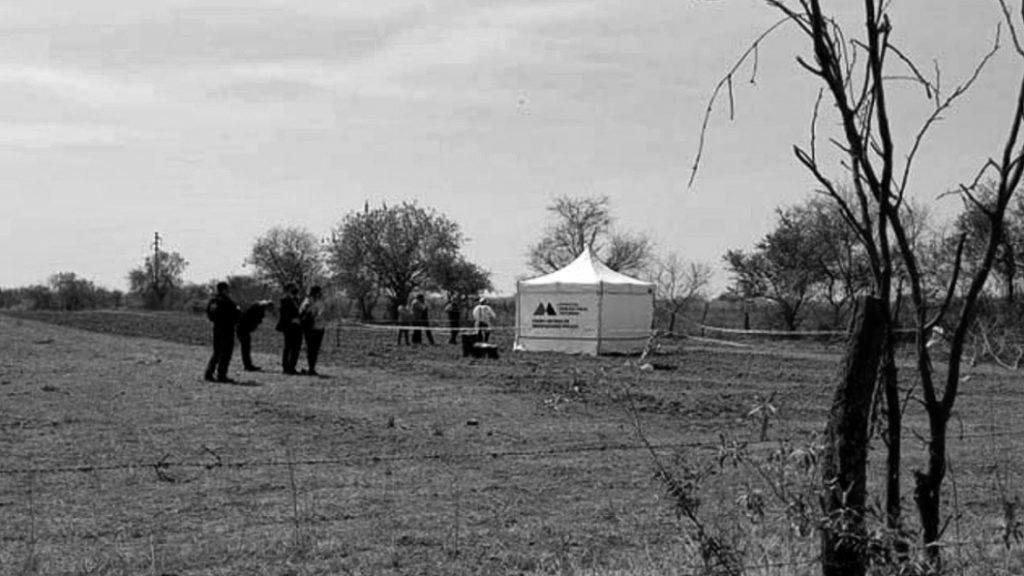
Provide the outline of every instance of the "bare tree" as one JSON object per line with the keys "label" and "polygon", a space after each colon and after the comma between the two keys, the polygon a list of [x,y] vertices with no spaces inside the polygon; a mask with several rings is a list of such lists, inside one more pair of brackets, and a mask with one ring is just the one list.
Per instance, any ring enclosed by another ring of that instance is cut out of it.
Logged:
{"label": "bare tree", "polygon": [[[930,299],[910,224],[907,206],[909,176],[921,145],[930,128],[969,90],[1000,46],[1000,34],[967,79],[947,93],[940,84],[938,71],[929,79],[892,41],[893,26],[887,0],[862,0],[862,29],[856,34],[825,9],[821,0],[766,0],[782,17],[781,22],[794,25],[808,40],[811,55],[798,57],[799,64],[822,83],[818,104],[814,107],[809,144],[793,147],[798,161],[814,175],[824,193],[838,205],[848,225],[859,234],[871,263],[873,293],[881,300],[886,331],[879,341],[887,417],[888,471],[886,508],[891,526],[899,524],[900,401],[893,355],[893,284],[899,267],[909,293],[916,336],[916,369],[929,427],[925,468],[916,471],[914,496],[920,520],[925,554],[937,570],[941,567],[939,541],[942,525],[940,494],[947,469],[947,427],[960,390],[965,340],[975,319],[977,307],[1004,234],[1004,217],[1024,170],[1024,139],[1020,133],[1024,114],[1024,73],[1018,76],[1004,143],[973,179],[957,189],[967,203],[976,206],[988,221],[983,247],[964,290],[958,290],[964,243],[962,236],[951,256],[953,273],[945,294]],[[890,107],[890,86],[908,80],[917,84],[930,103],[930,111],[902,151],[897,147]],[[820,102],[827,96],[841,132],[830,139],[839,153],[844,180],[852,182],[854,199],[844,197],[818,149]],[[951,327],[949,360],[944,368],[932,363],[927,336],[940,323]],[[1016,28],[1024,18],[1024,10],[1015,16],[1006,0],[998,0],[1018,58],[1024,63],[1024,51]],[[980,201],[977,184],[988,174],[994,179],[992,202]],[[740,60],[756,58],[757,46],[775,27],[771,27]],[[718,85],[729,87],[738,64]],[[850,489],[837,479],[833,490]],[[851,514],[862,515],[864,510],[849,510]]]}
{"label": "bare tree", "polygon": [[610,202],[607,196],[578,198],[563,195],[556,197],[548,210],[553,215],[553,220],[540,240],[529,248],[528,265],[538,273],[547,273],[560,269],[571,262],[587,249],[612,269],[625,273],[639,273],[648,267],[653,247],[650,239],[641,234],[613,231]]}
{"label": "bare tree", "polygon": [[689,306],[706,296],[713,272],[711,266],[705,263],[686,262],[675,253],[671,253],[657,262],[656,272],[653,279],[656,287],[659,305],[668,316],[669,320],[668,332],[675,333],[677,318],[684,314]]}

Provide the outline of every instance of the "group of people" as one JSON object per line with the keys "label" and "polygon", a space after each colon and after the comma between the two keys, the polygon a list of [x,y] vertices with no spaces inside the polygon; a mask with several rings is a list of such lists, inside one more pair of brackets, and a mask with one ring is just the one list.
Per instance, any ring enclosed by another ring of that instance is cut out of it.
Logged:
{"label": "group of people", "polygon": [[[298,374],[318,375],[316,367],[326,328],[323,306],[323,296],[321,287],[315,285],[309,289],[308,296],[300,302],[298,287],[294,284],[290,283],[285,286],[285,294],[280,301],[276,330],[283,333],[284,343],[282,355],[282,373],[291,375]],[[303,339],[306,345],[307,368],[301,371],[297,370]]]}
{"label": "group of people", "polygon": [[[216,287],[216,293],[207,304],[206,311],[207,317],[213,324],[213,352],[204,372],[204,379],[208,381],[234,382],[228,375],[236,335],[240,345],[244,371],[259,371],[263,369],[253,363],[251,355],[251,335],[262,322],[267,311],[273,308],[273,302],[262,300],[251,305],[243,312],[230,296],[230,288],[226,282],[219,282]],[[318,375],[316,367],[325,331],[322,290],[318,285],[310,288],[307,297],[300,302],[297,285],[289,283],[285,287],[285,294],[280,300],[276,330],[283,333],[282,370],[284,374],[301,374]],[[306,344],[307,368],[299,372],[297,368],[304,339]]]}
{"label": "group of people", "polygon": [[[282,373],[291,375],[298,374],[318,375],[316,368],[326,328],[322,290],[320,286],[311,286],[306,297],[300,301],[299,289],[293,282],[285,285],[284,294],[278,304],[276,330],[283,334]],[[228,282],[219,282],[216,287],[216,294],[207,304],[206,313],[213,326],[213,352],[205,370],[204,379],[208,381],[234,382],[228,375],[236,336],[240,345],[244,371],[259,371],[263,369],[253,363],[251,355],[251,335],[262,322],[267,311],[273,309],[273,301],[261,300],[247,307],[243,312],[232,299]],[[408,306],[398,306],[399,321],[398,344],[422,344],[425,338],[431,345],[435,343],[433,334],[430,329],[429,309],[423,294],[417,294]],[[480,298],[471,311],[475,334],[480,342],[488,343],[496,315],[486,298]],[[451,299],[445,308],[451,332],[449,343],[456,344],[461,330],[462,310],[457,299]],[[297,368],[305,341],[307,366],[301,370]]]}
{"label": "group of people", "polygon": [[[398,345],[422,344],[425,338],[431,345],[435,344],[433,334],[430,329],[429,310],[423,294],[417,294],[409,305],[399,305],[398,310]],[[496,316],[495,312],[488,302],[486,298],[480,298],[472,310],[473,327],[481,342],[488,342]],[[453,298],[449,300],[445,307],[444,311],[448,321],[450,332],[449,344],[456,344],[461,331],[462,317],[462,308],[458,300]]]}
{"label": "group of people", "polygon": [[409,305],[400,305],[397,310],[399,326],[398,333],[398,345],[422,344],[425,336],[431,345],[435,344],[433,334],[430,329],[429,310],[423,294],[417,294]]}

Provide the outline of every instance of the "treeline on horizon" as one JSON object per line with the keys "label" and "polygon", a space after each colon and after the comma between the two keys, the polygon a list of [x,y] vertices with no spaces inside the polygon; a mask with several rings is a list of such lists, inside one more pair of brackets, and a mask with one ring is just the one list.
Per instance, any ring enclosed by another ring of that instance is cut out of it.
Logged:
{"label": "treeline on horizon", "polygon": [[[550,224],[536,243],[529,245],[525,263],[537,275],[557,270],[588,249],[612,269],[652,281],[656,290],[655,327],[677,333],[700,324],[739,329],[791,331],[845,331],[859,297],[871,292],[869,266],[864,248],[833,204],[813,195],[802,203],[777,209],[775,227],[749,250],[728,250],[722,258],[732,278],[726,291],[710,296],[711,265],[683,260],[677,253],[655,254],[653,241],[646,236],[614,229],[608,197],[557,197],[549,208]],[[395,320],[397,307],[422,292],[438,310],[448,301],[467,306],[477,297],[492,290],[489,272],[462,254],[464,239],[457,223],[431,209],[408,202],[353,211],[324,239],[301,227],[274,227],[256,239],[245,262],[254,273],[227,277],[235,299],[244,304],[277,297],[286,283],[294,283],[304,290],[315,283],[325,287],[332,316],[370,322]],[[218,278],[199,285],[182,280],[187,261],[180,253],[158,249],[128,274],[129,291],[111,290],[69,271],[57,272],[44,284],[0,289],[0,309],[71,311],[95,309],[129,309],[202,311]],[[968,272],[979,257],[986,231],[980,207],[962,212],[948,225],[929,223],[928,210],[917,208],[917,241],[925,271],[925,288],[938,294],[957,282],[950,263],[959,257],[960,267]],[[1006,224],[983,301],[980,319],[998,317],[1004,325],[1024,322],[1024,310],[1017,286],[1024,271],[1018,260],[1024,252],[1024,203],[1022,199],[1006,214]],[[514,314],[514,298],[492,298],[501,316]]]}

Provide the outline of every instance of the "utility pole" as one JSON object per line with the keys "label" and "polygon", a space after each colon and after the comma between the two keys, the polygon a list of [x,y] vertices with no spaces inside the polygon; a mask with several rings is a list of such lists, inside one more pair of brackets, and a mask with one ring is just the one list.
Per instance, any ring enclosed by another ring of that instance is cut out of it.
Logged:
{"label": "utility pole", "polygon": [[155,295],[159,295],[159,272],[160,262],[159,258],[161,238],[159,232],[155,232],[154,235],[153,248],[154,252],[153,257],[153,290]]}

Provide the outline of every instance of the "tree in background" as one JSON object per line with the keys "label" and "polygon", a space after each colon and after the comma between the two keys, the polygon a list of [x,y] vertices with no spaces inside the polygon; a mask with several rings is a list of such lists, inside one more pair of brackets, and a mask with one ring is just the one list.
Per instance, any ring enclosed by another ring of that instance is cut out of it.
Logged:
{"label": "tree in background", "polygon": [[302,227],[274,227],[256,239],[246,263],[254,267],[256,279],[279,288],[293,282],[304,293],[305,289],[324,275],[324,252],[321,242],[313,233]]}
{"label": "tree in background", "polygon": [[104,307],[115,307],[120,304],[121,294],[97,287],[92,281],[78,276],[72,272],[61,272],[50,276],[49,285],[54,294],[57,308],[67,311],[71,311]]}
{"label": "tree in background", "polygon": [[653,244],[647,236],[637,233],[619,232],[612,233],[604,250],[599,254],[599,258],[610,268],[620,272],[637,276],[643,274],[650,267],[652,260]]}
{"label": "tree in background", "polygon": [[[348,257],[346,249],[338,250],[335,242],[329,252],[328,261],[328,268],[333,271],[333,279],[336,284],[344,288],[346,294],[356,308],[361,321],[370,321],[374,319],[374,312],[381,297],[382,289],[374,272],[364,263]],[[349,265],[341,263],[342,256]]]}
{"label": "tree in background", "polygon": [[364,210],[350,212],[335,230],[329,251],[329,260],[333,277],[353,298],[371,293],[374,286],[390,299],[390,316],[395,319],[398,306],[408,302],[415,290],[441,288],[436,274],[461,258],[460,251],[463,240],[459,227],[456,223],[431,209],[421,207],[414,203],[405,202],[394,206],[383,205],[372,209],[367,205]]}
{"label": "tree in background", "polygon": [[554,203],[547,208],[554,221],[548,226],[540,240],[528,249],[528,265],[535,271],[542,274],[553,272],[570,263],[587,249],[613,270],[629,274],[638,274],[645,270],[651,261],[652,242],[645,235],[615,232],[612,227],[613,221],[610,210],[610,201],[607,196],[578,198],[563,195],[555,198]]}
{"label": "tree in background", "polygon": [[466,301],[485,292],[493,289],[490,277],[490,273],[460,256],[455,259],[439,262],[432,274],[437,284],[437,288],[444,292],[449,301]]}
{"label": "tree in background", "polygon": [[187,282],[180,288],[180,293],[183,310],[197,314],[205,314],[207,304],[216,291],[216,284],[221,281],[226,281],[230,288],[232,299],[240,306],[244,307],[260,300],[274,300],[278,289],[251,275],[231,275],[225,278],[216,278],[202,284]]}
{"label": "tree in background", "polygon": [[[261,300],[274,300],[278,293],[278,287],[270,284],[259,278],[249,275],[231,275],[224,279],[229,284],[232,298],[241,306],[248,305]],[[210,280],[207,297],[215,290],[216,280]]]}
{"label": "tree in background", "polygon": [[20,308],[34,310],[56,310],[71,311],[100,308],[116,308],[122,305],[124,296],[122,292],[96,286],[92,281],[80,277],[72,272],[61,272],[51,276],[46,285],[36,285],[6,289],[0,289],[0,308]]}
{"label": "tree in background", "polygon": [[763,298],[776,304],[785,327],[789,330],[796,330],[802,320],[805,306],[815,295],[825,278],[822,267],[818,263],[821,250],[821,241],[812,234],[815,230],[811,213],[798,207],[777,210],[777,227],[759,241],[752,252],[729,250],[723,258],[733,275],[733,291],[744,298]]}
{"label": "tree in background", "polygon": [[710,284],[713,272],[711,266],[705,263],[685,262],[675,253],[671,253],[667,256],[657,260],[653,279],[657,292],[657,302],[669,319],[668,332],[675,333],[677,318],[683,315],[692,304],[707,297],[707,290]]}
{"label": "tree in background", "polygon": [[184,257],[176,252],[167,252],[157,248],[153,254],[147,257],[141,267],[131,270],[128,275],[129,293],[141,297],[144,307],[152,309],[162,309],[167,307],[177,294],[183,284],[183,273],[188,264]]}
{"label": "tree in background", "polygon": [[832,310],[830,329],[844,326],[849,321],[857,298],[870,292],[870,261],[856,232],[846,224],[843,214],[826,195],[816,194],[801,204],[791,207],[790,210],[812,241],[818,244],[817,255],[803,264],[815,270],[820,279],[817,292],[829,305]]}
{"label": "tree in background", "polygon": [[40,284],[36,284],[24,288],[14,289],[13,292],[19,297],[19,301],[15,306],[23,306],[28,309],[43,310],[50,310],[57,309],[59,304],[58,300],[52,289],[48,286]]}
{"label": "tree in background", "polygon": [[[997,184],[991,180],[979,186],[976,196],[977,203],[966,203],[965,210],[956,217],[952,232],[944,241],[943,252],[949,262],[953,259],[948,257],[955,254],[960,237],[964,239],[962,266],[968,277],[977,269],[974,263],[983,261],[987,238],[991,235],[991,222],[989,215],[997,198]],[[1011,305],[1016,297],[1015,285],[1022,263],[1020,259],[1024,254],[1024,199],[1018,198],[1016,203],[1007,209],[1003,230],[992,264],[991,274],[1000,282],[1003,295]]]}

